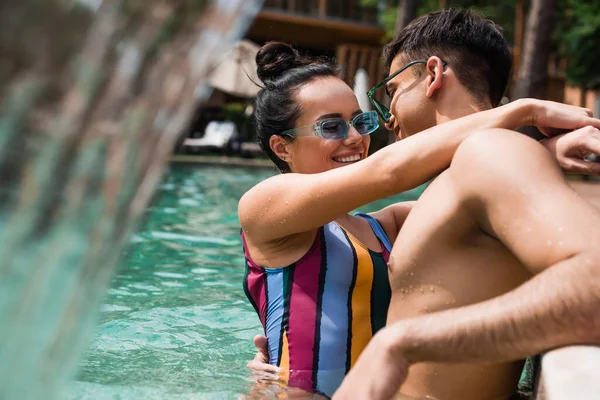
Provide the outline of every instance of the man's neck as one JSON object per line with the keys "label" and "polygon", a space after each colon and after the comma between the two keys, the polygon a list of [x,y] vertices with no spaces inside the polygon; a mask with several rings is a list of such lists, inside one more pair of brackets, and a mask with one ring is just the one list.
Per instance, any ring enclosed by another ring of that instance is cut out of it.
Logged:
{"label": "man's neck", "polygon": [[440,124],[449,121],[461,118],[484,110],[484,109],[475,103],[471,101],[470,102],[464,101],[456,101],[453,105],[453,107],[448,107],[444,109],[438,109],[436,112],[436,124]]}
{"label": "man's neck", "polygon": [[440,124],[449,121],[453,120],[482,111],[492,108],[489,104],[485,105],[481,102],[474,99],[472,95],[464,90],[459,91],[455,91],[452,93],[446,93],[447,98],[440,102],[436,111],[436,124]]}

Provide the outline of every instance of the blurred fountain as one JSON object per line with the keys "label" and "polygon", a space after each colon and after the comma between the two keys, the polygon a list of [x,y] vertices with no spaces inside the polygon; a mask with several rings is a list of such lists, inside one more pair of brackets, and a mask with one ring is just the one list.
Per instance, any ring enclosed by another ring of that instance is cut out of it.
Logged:
{"label": "blurred fountain", "polygon": [[209,94],[204,82],[213,64],[241,36],[262,4],[257,0],[4,0],[0,16],[0,328],[0,399],[58,399],[67,382],[73,377],[78,361],[93,332],[99,305],[123,248],[159,182],[170,153],[198,103]]}

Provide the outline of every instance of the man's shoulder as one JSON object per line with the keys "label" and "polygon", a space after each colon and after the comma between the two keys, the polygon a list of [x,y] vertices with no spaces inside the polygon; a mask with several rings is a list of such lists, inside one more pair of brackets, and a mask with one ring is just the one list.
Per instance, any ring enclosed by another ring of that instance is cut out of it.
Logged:
{"label": "man's shoulder", "polygon": [[[544,147],[533,139],[521,133],[511,130],[496,128],[498,129],[490,129],[479,132],[473,134],[463,141],[457,150],[452,164],[459,162],[467,162],[471,164],[475,162],[487,161],[480,158],[492,155],[496,158],[503,159],[515,159],[526,153],[531,153],[535,156],[545,156],[549,154]],[[486,165],[489,163],[481,163]]]}
{"label": "man's shoulder", "polygon": [[533,183],[539,179],[562,178],[562,173],[552,156],[543,146],[532,139],[518,132],[502,129],[491,129],[471,135],[459,146],[453,159],[449,171],[457,185],[467,194],[474,195],[480,195],[489,192],[499,194],[504,190],[509,190]]}

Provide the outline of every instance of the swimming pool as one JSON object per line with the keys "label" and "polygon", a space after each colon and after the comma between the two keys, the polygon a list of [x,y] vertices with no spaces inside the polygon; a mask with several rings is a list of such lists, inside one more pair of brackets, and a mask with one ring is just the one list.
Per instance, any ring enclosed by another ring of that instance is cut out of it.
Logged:
{"label": "swimming pool", "polygon": [[[273,174],[274,170],[225,167],[196,167],[177,165],[169,171],[128,250],[118,274],[114,278],[105,299],[96,333],[83,361],[76,381],[66,397],[70,399],[235,399],[241,393],[246,393],[251,385],[245,365],[254,355],[252,337],[262,331],[258,318],[246,299],[241,286],[244,267],[237,215],[237,203],[242,194],[258,182]],[[418,189],[373,203],[360,209],[365,212],[376,210],[396,201],[415,199],[423,190]]]}

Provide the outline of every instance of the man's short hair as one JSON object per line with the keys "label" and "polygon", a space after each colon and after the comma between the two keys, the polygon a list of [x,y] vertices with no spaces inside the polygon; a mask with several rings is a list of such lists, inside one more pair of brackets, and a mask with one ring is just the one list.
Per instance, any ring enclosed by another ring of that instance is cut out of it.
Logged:
{"label": "man's short hair", "polygon": [[[399,54],[403,63],[419,59],[426,59],[431,56],[437,56],[450,65],[459,80],[476,99],[484,103],[490,101],[492,106],[499,105],[509,80],[512,63],[509,49],[500,27],[493,22],[471,10],[445,9],[444,10],[425,14],[415,19],[400,32],[384,47],[383,52],[388,72],[394,58]],[[423,66],[415,69],[415,73],[421,75],[424,71]]]}

